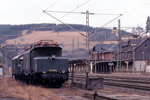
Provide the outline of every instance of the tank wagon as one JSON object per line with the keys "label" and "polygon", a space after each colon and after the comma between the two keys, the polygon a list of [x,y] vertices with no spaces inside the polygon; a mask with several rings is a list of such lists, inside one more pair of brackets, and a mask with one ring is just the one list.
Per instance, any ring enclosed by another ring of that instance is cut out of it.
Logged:
{"label": "tank wagon", "polygon": [[41,84],[45,86],[61,86],[64,82],[68,80],[68,65],[69,67],[68,59],[63,57],[62,56],[62,48],[55,42],[51,40],[42,40],[38,42],[33,44],[28,50],[21,54],[17,56],[12,59],[12,74],[15,78],[17,80],[25,81],[26,83],[37,84]]}

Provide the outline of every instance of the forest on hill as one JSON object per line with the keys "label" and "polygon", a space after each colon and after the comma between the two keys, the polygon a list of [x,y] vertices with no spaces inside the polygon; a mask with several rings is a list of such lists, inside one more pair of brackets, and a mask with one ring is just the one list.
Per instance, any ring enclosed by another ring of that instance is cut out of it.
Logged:
{"label": "forest on hill", "polygon": [[[43,23],[45,24],[33,24],[17,25],[0,25],[0,43],[4,42],[5,40],[15,38],[21,35],[23,30],[27,30],[27,34],[29,34],[33,31],[53,31],[57,32],[66,31],[74,31],[65,25],[63,24],[47,24]],[[95,41],[101,39],[99,40],[103,39],[106,39],[106,41],[108,37],[110,38],[112,38],[108,36],[112,36],[111,31],[112,31],[111,29],[99,28],[93,27],[89,27],[89,31],[92,32],[93,32],[98,29],[98,31],[96,33],[92,34],[90,38],[92,39],[90,40],[94,40],[95,38]],[[86,27],[85,25],[71,24],[67,24],[69,25],[75,29],[79,31],[86,31]],[[126,35],[131,35],[131,33],[121,30],[121,36]],[[96,35],[97,38],[96,39],[94,35]]]}

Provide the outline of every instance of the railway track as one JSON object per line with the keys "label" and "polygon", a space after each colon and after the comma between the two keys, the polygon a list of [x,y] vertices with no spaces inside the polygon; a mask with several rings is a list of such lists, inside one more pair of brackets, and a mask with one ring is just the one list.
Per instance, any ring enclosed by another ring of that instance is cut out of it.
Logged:
{"label": "railway track", "polygon": [[[60,88],[44,88],[40,86],[35,86],[29,85],[19,81],[17,81],[11,78],[7,78],[9,79],[5,79],[5,88],[2,87],[2,80],[0,80],[1,84],[0,90],[2,91],[2,89],[5,94],[6,92],[8,96],[11,95],[15,95],[17,99],[18,98],[23,98],[25,100],[31,100],[29,99],[36,100],[68,100],[94,100],[94,92],[96,92],[92,90],[92,91],[85,90],[72,86],[74,87],[70,87],[70,80],[66,83]],[[118,93],[113,91],[114,94],[110,94],[104,90],[97,90],[96,100],[121,100],[119,99],[123,97],[119,97],[115,94]],[[142,100],[150,100],[150,99],[139,99]],[[123,99],[126,100],[132,100],[130,99]],[[79,81],[81,80],[77,80],[75,81]],[[82,77],[81,75],[80,78]],[[111,96],[112,95],[114,96]],[[115,96],[117,97],[114,97]]]}
{"label": "railway track", "polygon": [[[107,96],[99,95],[98,92],[100,92],[100,91],[97,91],[97,92],[94,91],[92,90],[90,92],[89,90],[84,90],[84,89],[81,89],[74,86],[72,86],[71,87],[69,86],[70,82],[66,83],[62,86],[62,90],[60,89],[59,94],[62,91],[64,93],[64,92],[69,90],[71,92],[72,91],[72,92],[75,92],[76,95],[78,96],[84,97],[81,100],[119,100],[119,99],[116,99],[111,97],[107,97]],[[77,99],[73,99],[73,100],[77,100]],[[79,98],[78,100],[80,100]],[[65,89],[63,90],[63,89]],[[73,97],[71,99],[72,99]],[[71,100],[69,99],[69,100]]]}
{"label": "railway track", "polygon": [[[96,78],[96,77],[105,79],[103,80],[104,84],[104,87],[110,86],[115,87],[130,89],[140,90],[145,91],[150,91],[150,78],[140,77],[133,77],[129,76],[131,77],[119,76],[121,77],[117,76],[104,76],[104,75],[102,76],[90,75],[91,78]],[[75,75],[74,80],[76,82],[81,82],[85,81],[85,75],[81,75],[81,74],[79,75]]]}
{"label": "railway track", "polygon": [[112,82],[107,82],[109,81],[106,82],[105,80],[104,85],[114,86],[117,87],[121,87],[126,88],[135,89],[147,91],[150,91],[150,87],[148,86],[135,85],[135,84],[126,83]]}

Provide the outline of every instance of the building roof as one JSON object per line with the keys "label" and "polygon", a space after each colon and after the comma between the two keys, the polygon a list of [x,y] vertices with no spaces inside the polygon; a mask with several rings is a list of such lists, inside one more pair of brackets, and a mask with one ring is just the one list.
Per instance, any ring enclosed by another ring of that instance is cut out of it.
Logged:
{"label": "building roof", "polygon": [[[148,39],[150,39],[150,38],[146,37],[146,38],[130,39],[126,41],[121,41],[120,45],[121,44],[121,52],[133,51],[135,49],[139,46],[145,41]],[[120,46],[117,44],[97,44],[91,49],[91,53],[93,53],[95,51],[100,53],[115,52],[118,50],[118,46]]]}
{"label": "building roof", "polygon": [[113,52],[117,51],[118,45],[119,44],[97,44],[92,48],[91,53],[93,53],[95,51],[100,53]]}
{"label": "building roof", "polygon": [[127,41],[122,41],[121,44],[121,51],[123,52],[132,51],[142,44],[145,40],[150,39],[148,38],[140,38],[136,39],[131,39]]}

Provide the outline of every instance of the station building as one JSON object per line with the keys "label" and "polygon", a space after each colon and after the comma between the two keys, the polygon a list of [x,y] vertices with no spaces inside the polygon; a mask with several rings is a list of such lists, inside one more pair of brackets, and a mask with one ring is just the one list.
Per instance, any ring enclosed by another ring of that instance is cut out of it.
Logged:
{"label": "station building", "polygon": [[[144,37],[146,38],[141,38],[131,39],[123,41],[121,41],[120,46],[120,53],[119,50],[119,45],[117,44],[98,44],[93,47],[91,56],[91,60],[96,61],[96,65],[99,66],[101,66],[105,64],[105,67],[108,69],[110,69],[110,65],[112,67],[112,71],[130,72],[150,72],[150,38],[148,37]],[[120,64],[117,68],[117,63],[118,63],[121,62],[121,66]],[[111,71],[109,70],[105,71],[107,72]],[[107,64],[104,63],[108,62],[107,63]],[[102,70],[97,70],[100,71]]]}
{"label": "station building", "polygon": [[[125,40],[123,40],[120,42],[120,46],[119,44],[97,44],[91,49],[89,57],[90,59],[90,66],[88,70],[91,72],[89,73],[106,73],[121,72],[128,73],[132,72],[139,73],[150,73],[150,39],[149,37],[145,37],[143,38],[133,38]],[[70,61],[70,66],[74,66],[76,72],[84,72],[87,70],[85,66],[86,66],[86,59],[76,59],[78,60],[74,60]]]}

